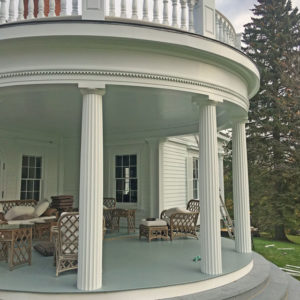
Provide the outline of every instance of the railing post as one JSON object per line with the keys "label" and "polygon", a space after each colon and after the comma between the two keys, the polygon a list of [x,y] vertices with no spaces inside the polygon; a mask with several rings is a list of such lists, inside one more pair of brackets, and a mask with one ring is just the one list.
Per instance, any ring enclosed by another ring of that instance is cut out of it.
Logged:
{"label": "railing post", "polygon": [[33,19],[34,17],[34,4],[33,0],[28,0],[28,14],[27,19]]}
{"label": "railing post", "polygon": [[177,10],[177,0],[172,0],[172,26],[174,27],[178,27],[178,23]]}
{"label": "railing post", "polygon": [[183,30],[187,30],[186,21],[187,21],[186,18],[186,8],[187,0],[180,0],[181,8],[181,24],[180,28]]}
{"label": "railing post", "polygon": [[216,34],[215,21],[215,0],[198,0],[198,1],[194,8],[194,22],[195,32],[201,35],[215,39]]}
{"label": "railing post", "polygon": [[138,17],[137,10],[138,12],[137,5],[137,0],[132,0],[132,13],[131,18],[134,19],[138,19]]}
{"label": "railing post", "polygon": [[6,22],[6,0],[0,0],[0,24],[2,24]]}
{"label": "railing post", "polygon": [[85,20],[104,20],[105,18],[105,9],[106,1],[104,0],[82,0],[82,19]]}
{"label": "railing post", "polygon": [[24,3],[23,1],[25,0],[19,0],[18,7],[18,16],[17,20],[19,21],[24,19]]}
{"label": "railing post", "polygon": [[158,0],[153,0],[153,22],[158,23],[159,23],[159,13]]}
{"label": "railing post", "polygon": [[148,0],[144,0],[143,3],[143,21],[149,21],[148,10]]}
{"label": "railing post", "polygon": [[169,0],[163,0],[163,24],[165,25],[169,25],[168,16],[168,6]]}
{"label": "railing post", "polygon": [[44,0],[39,0],[38,3],[38,18],[42,18],[45,17],[44,12]]}
{"label": "railing post", "polygon": [[188,5],[189,21],[189,29],[187,29],[191,32],[195,32],[194,23],[194,7],[196,3],[196,0],[188,0]]}
{"label": "railing post", "polygon": [[14,0],[10,0],[9,7],[9,15],[8,22],[11,22],[16,21],[15,12],[15,2]]}

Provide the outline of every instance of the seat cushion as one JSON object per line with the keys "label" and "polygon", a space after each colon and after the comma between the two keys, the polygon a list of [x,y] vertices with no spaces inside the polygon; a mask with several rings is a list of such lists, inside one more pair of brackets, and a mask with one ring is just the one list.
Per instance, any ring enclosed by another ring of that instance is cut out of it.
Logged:
{"label": "seat cushion", "polygon": [[19,217],[27,215],[28,216],[32,215],[31,216],[33,217],[35,210],[35,208],[31,206],[15,206],[8,210],[8,211],[5,215],[5,219],[8,221],[13,220]]}
{"label": "seat cushion", "polygon": [[153,221],[147,221],[146,219],[142,219],[140,224],[146,226],[166,226],[167,224],[167,222],[166,221],[161,219],[157,219]]}
{"label": "seat cushion", "polygon": [[51,242],[41,242],[34,245],[34,249],[42,255],[45,256],[53,256],[54,254],[55,249],[54,248],[54,244]]}
{"label": "seat cushion", "polygon": [[184,208],[174,207],[176,208],[171,208],[165,211],[165,215],[169,218],[170,218],[172,214],[179,213],[190,213],[190,211],[189,211]]}

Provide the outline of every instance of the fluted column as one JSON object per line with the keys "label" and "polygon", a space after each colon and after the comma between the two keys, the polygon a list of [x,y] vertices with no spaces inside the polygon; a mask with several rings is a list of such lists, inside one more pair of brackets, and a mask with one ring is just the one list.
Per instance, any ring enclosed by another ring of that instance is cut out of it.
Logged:
{"label": "fluted column", "polygon": [[101,288],[102,284],[102,263],[103,209],[103,131],[102,108],[102,97],[104,94],[104,89],[80,89],[83,95],[82,116],[81,149],[80,172],[80,187],[79,210],[80,214],[79,231],[78,279],[77,280],[77,287],[82,290],[89,291]]}
{"label": "fluted column", "polygon": [[219,190],[218,157],[217,126],[216,117],[216,103],[210,100],[209,102],[200,106],[199,129],[199,179],[200,201],[201,205],[200,214],[200,246],[202,259],[200,264],[202,272],[213,275],[222,274],[221,240],[220,231],[220,213]]}
{"label": "fluted column", "polygon": [[235,237],[236,251],[242,253],[251,253],[251,242],[250,219],[249,194],[248,174],[247,151],[246,144],[245,121],[244,121],[234,123],[233,127],[232,136],[232,160],[233,182],[234,217],[235,225]]}

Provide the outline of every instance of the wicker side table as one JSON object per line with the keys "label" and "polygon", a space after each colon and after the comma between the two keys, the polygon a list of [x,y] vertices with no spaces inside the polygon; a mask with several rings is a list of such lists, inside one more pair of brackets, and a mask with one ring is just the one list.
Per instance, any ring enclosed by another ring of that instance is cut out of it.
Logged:
{"label": "wicker side table", "polygon": [[134,209],[123,209],[117,208],[113,210],[112,229],[114,230],[118,230],[119,232],[120,224],[120,218],[123,217],[127,219],[128,234],[131,231],[135,232],[135,214],[136,210]]}
{"label": "wicker side table", "polygon": [[149,243],[152,239],[163,239],[167,240],[169,239],[168,234],[168,227],[165,221],[157,219],[158,220],[153,221],[149,221],[143,220],[142,221],[139,228],[139,239],[141,239],[141,237],[146,237]]}
{"label": "wicker side table", "polygon": [[11,270],[16,266],[28,263],[30,266],[32,255],[32,230],[33,224],[25,224],[23,225],[0,225],[0,260],[5,260],[9,265],[9,269]]}

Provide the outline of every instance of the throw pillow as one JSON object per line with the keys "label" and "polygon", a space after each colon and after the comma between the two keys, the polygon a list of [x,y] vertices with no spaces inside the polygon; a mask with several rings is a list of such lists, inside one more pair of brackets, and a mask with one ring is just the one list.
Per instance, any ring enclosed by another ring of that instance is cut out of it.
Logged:
{"label": "throw pillow", "polygon": [[35,209],[34,207],[30,206],[16,206],[14,207],[13,207],[9,210],[8,211],[4,216],[7,221],[13,220],[17,217],[27,215],[31,215],[33,218],[33,216]]}
{"label": "throw pillow", "polygon": [[35,208],[34,215],[35,217],[39,217],[46,211],[49,206],[50,203],[47,201],[43,201],[39,203],[38,203]]}

